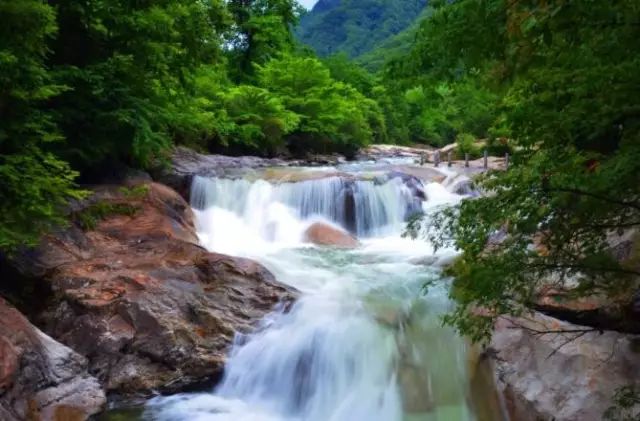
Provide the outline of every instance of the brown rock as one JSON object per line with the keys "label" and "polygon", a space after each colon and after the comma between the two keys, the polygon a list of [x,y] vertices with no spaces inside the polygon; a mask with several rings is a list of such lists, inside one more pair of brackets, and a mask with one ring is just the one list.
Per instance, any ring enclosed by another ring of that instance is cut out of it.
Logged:
{"label": "brown rock", "polygon": [[97,380],[88,374],[86,359],[65,346],[55,341],[30,324],[28,320],[0,297],[0,418],[4,421],[28,419],[35,420],[84,420],[101,410],[106,401],[105,395]]}
{"label": "brown rock", "polygon": [[210,253],[198,245],[190,207],[176,192],[165,186],[151,183],[144,197],[123,197],[117,188],[100,189],[99,198],[110,203],[125,202],[138,210],[132,215],[111,215],[86,232],[76,227],[46,239],[38,249],[18,259],[23,271],[34,268],[52,288],[54,298],[40,319],[49,334],[88,358],[91,371],[104,383],[107,390],[125,393],[155,389],[176,390],[187,384],[216,376],[222,369],[227,351],[237,331],[250,331],[255,323],[282,301],[291,301],[295,294],[290,288],[278,283],[264,267],[253,261]]}
{"label": "brown rock", "polygon": [[318,245],[333,246],[343,248],[353,248],[359,245],[357,239],[347,232],[324,223],[318,222],[311,225],[305,232],[305,241]]}

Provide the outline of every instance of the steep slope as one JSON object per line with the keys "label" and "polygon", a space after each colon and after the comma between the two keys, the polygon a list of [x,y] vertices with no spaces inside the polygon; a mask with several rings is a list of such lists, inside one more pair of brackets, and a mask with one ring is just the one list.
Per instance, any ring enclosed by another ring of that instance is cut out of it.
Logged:
{"label": "steep slope", "polygon": [[375,72],[381,69],[385,62],[392,58],[396,57],[403,56],[409,53],[417,35],[422,19],[426,17],[427,8],[423,10],[416,19],[406,28],[399,33],[391,36],[380,42],[371,50],[357,57],[356,62],[370,71]]}
{"label": "steep slope", "polygon": [[425,7],[426,0],[320,0],[316,5],[313,10],[303,17],[297,31],[298,38],[301,42],[310,46],[321,56],[325,56],[340,52],[344,52],[353,59],[373,50],[386,40],[398,34],[412,25]]}

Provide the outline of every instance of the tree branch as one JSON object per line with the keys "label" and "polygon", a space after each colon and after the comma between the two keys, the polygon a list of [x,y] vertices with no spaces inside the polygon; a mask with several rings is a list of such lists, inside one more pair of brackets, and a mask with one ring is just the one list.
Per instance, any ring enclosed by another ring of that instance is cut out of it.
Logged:
{"label": "tree branch", "polygon": [[635,201],[629,202],[612,198],[602,195],[594,193],[588,192],[575,188],[546,188],[542,190],[546,192],[551,192],[570,193],[590,197],[599,200],[618,205],[624,207],[629,207],[634,209],[640,212],[640,202]]}

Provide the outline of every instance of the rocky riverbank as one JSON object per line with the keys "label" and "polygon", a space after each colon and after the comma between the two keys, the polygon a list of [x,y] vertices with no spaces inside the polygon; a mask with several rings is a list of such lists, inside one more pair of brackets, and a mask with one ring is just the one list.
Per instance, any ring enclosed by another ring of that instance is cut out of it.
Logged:
{"label": "rocky riverbank", "polygon": [[[40,246],[13,258],[14,267],[26,279],[40,279],[49,292],[43,309],[32,318],[51,338],[38,331],[12,308],[5,330],[0,324],[0,342],[3,352],[3,374],[0,380],[0,406],[7,415],[3,419],[25,419],[27,411],[38,410],[42,419],[52,419],[51,401],[67,405],[80,414],[93,414],[104,404],[104,394],[144,395],[157,391],[177,391],[190,384],[219,376],[229,347],[236,332],[248,332],[255,328],[257,322],[277,305],[288,305],[296,296],[296,291],[277,282],[271,273],[257,262],[208,252],[198,245],[191,209],[181,196],[166,186],[154,183],[144,183],[127,187],[101,186],[90,200],[74,211],[74,223],[66,229],[44,238]],[[78,381],[90,387],[80,387],[93,397],[89,402],[72,394]],[[10,327],[24,325],[28,342],[12,333]],[[29,347],[39,350],[30,358]]]}
{"label": "rocky riverbank", "polygon": [[640,370],[640,336],[624,334],[612,331],[601,331],[585,326],[574,325],[533,311],[530,315],[517,318],[501,318],[496,325],[489,352],[492,357],[497,381],[511,419],[521,421],[556,420],[576,421],[581,420],[600,420],[607,409],[614,404],[613,394],[622,387],[638,384],[638,374]]}
{"label": "rocky riverbank", "polygon": [[[14,307],[0,298],[0,419],[5,420],[82,420],[103,409],[108,396],[148,396],[159,391],[173,393],[193,384],[214,380],[219,376],[235,332],[251,332],[268,312],[278,305],[288,306],[298,296],[296,291],[278,282],[268,270],[254,261],[208,252],[198,244],[191,208],[186,201],[195,175],[234,177],[252,175],[276,183],[310,181],[329,176],[343,177],[347,190],[357,179],[352,175],[336,171],[299,171],[296,167],[308,162],[242,157],[206,156],[181,148],[174,154],[172,166],[153,173],[158,183],[143,175],[130,179],[122,185],[102,185],[94,188],[92,198],[72,206],[72,225],[44,238],[39,247],[11,256],[11,271],[34,283],[41,307],[24,310],[30,321]],[[580,320],[609,320],[598,302],[579,303],[557,299],[558,291],[540,298],[538,310],[527,317],[501,319],[485,356],[489,356],[506,408],[512,420],[597,420],[611,403],[615,389],[638,382],[635,374],[640,372],[640,337],[635,326],[624,325],[627,333],[613,332],[605,325],[581,325]],[[470,178],[447,175],[432,168],[391,163],[367,179],[379,183],[398,178],[419,204],[426,197],[421,181],[444,182],[451,191],[469,189]],[[305,234],[307,242],[344,248],[359,247],[359,241],[349,233],[328,225],[314,224]],[[418,152],[403,149],[383,150],[378,153],[390,157],[406,158]],[[343,163],[338,156],[314,160],[319,165]],[[623,257],[634,254],[628,246]],[[572,320],[559,320],[569,313]]]}

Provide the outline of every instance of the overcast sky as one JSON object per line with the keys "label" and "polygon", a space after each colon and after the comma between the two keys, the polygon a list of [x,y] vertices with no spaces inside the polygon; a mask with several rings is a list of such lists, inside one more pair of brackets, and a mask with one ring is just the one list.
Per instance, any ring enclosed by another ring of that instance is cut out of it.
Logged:
{"label": "overcast sky", "polygon": [[318,0],[298,0],[299,4],[300,3],[308,9],[311,9],[313,6],[317,1]]}

